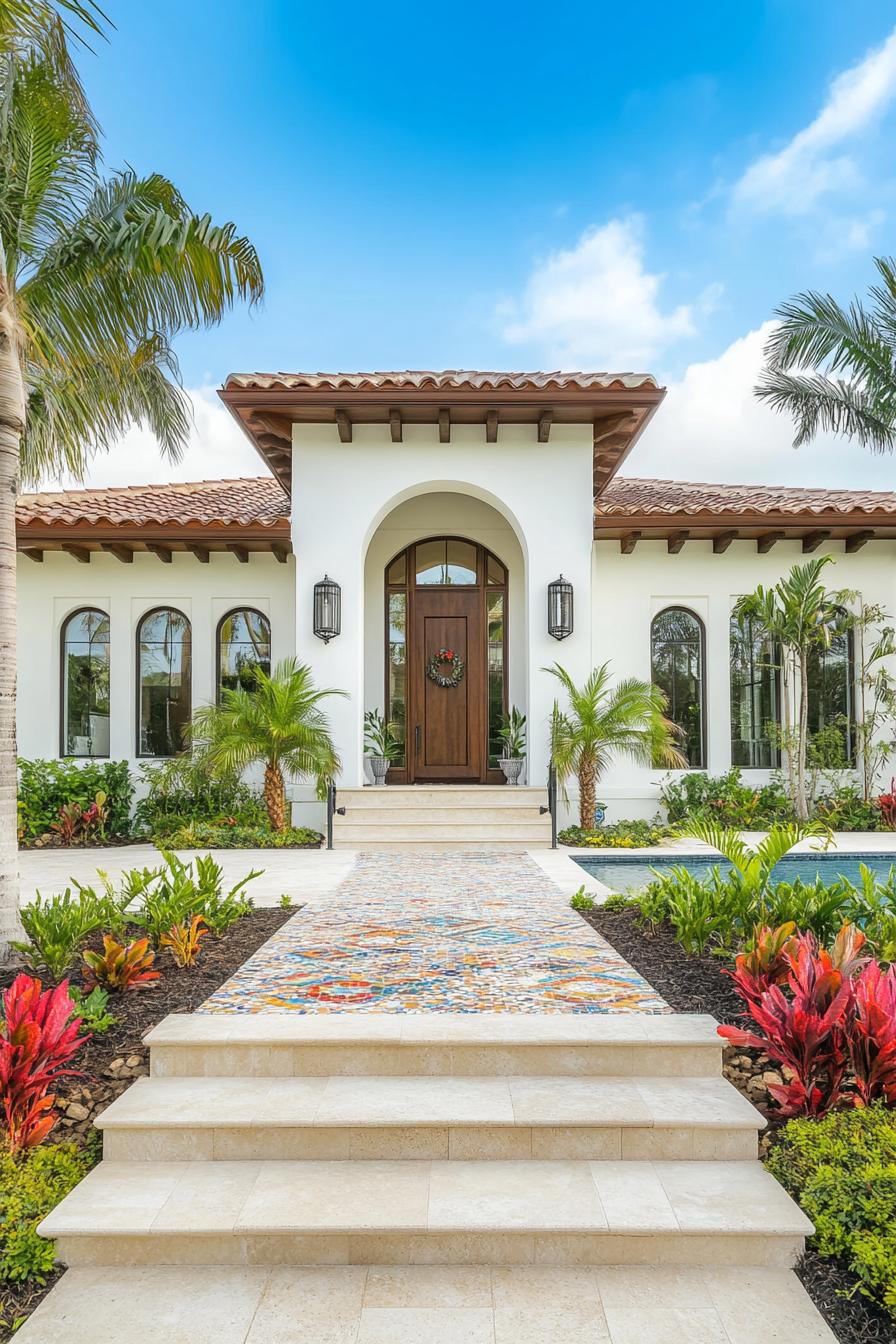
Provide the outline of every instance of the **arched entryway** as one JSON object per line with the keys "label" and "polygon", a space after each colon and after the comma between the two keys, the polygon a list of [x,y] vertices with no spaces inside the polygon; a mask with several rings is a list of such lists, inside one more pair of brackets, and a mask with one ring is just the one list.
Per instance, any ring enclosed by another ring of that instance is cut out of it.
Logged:
{"label": "arched entryway", "polygon": [[504,778],[498,766],[500,721],[507,704],[507,569],[486,546],[461,536],[434,536],[415,541],[393,557],[385,567],[385,683],[386,715],[399,727],[403,751],[388,774],[391,783],[500,783]]}

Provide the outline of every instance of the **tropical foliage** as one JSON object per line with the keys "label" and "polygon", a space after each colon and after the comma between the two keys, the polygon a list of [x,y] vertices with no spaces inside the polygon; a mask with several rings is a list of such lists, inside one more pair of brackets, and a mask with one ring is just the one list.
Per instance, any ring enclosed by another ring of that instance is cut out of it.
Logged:
{"label": "tropical foliage", "polygon": [[104,26],[101,11],[86,0],[60,0],[60,4],[7,0],[0,9],[0,441],[0,798],[0,945],[15,931],[16,914],[14,782],[15,662],[15,500],[20,475],[32,483],[51,471],[83,472],[90,453],[111,449],[134,421],[148,426],[166,455],[177,459],[187,440],[191,421],[171,342],[180,331],[217,322],[237,300],[257,301],[264,287],[255,248],[230,225],[192,211],[171,180],[129,168],[104,175],[98,127],[69,54],[67,21],[98,31]]}
{"label": "tropical foliage", "polygon": [[559,780],[564,784],[575,775],[579,784],[580,826],[588,831],[594,827],[596,786],[614,756],[621,755],[645,765],[683,766],[687,764],[675,744],[677,729],[665,716],[665,698],[659,688],[632,677],[612,684],[609,662],[595,669],[580,687],[559,663],[547,669],[561,683],[568,704],[562,709],[555,701],[551,721],[551,753]]}
{"label": "tropical foliage", "polygon": [[55,1268],[56,1254],[54,1242],[37,1235],[37,1226],[89,1171],[95,1159],[91,1150],[67,1143],[44,1143],[16,1154],[0,1147],[0,1281],[16,1282],[29,1280],[42,1285]]}
{"label": "tropical foliage", "polygon": [[85,761],[79,764],[69,760],[28,760],[21,757],[18,762],[18,828],[21,841],[26,844],[47,835],[58,825],[63,811],[77,808],[83,817],[102,795],[103,820],[94,822],[95,840],[126,836],[130,830],[130,809],[134,790],[126,761]]}
{"label": "tropical foliage", "polygon": [[321,795],[341,765],[329,731],[329,722],[320,704],[327,698],[344,692],[316,687],[310,667],[292,658],[281,661],[270,675],[259,669],[253,690],[222,690],[220,704],[203,706],[194,713],[191,733],[192,745],[200,761],[214,773],[234,774],[256,764],[264,764],[264,800],[272,830],[283,831],[288,824],[284,771],[296,779],[313,779]]}
{"label": "tropical foliage", "polygon": [[875,258],[879,281],[870,288],[868,303],[855,298],[845,308],[832,295],[815,292],[800,293],[777,309],[779,322],[766,343],[766,367],[756,394],[776,409],[789,415],[795,424],[794,446],[802,446],[822,431],[849,437],[874,452],[892,451],[896,438],[896,264],[892,259]]}
{"label": "tropical foliage", "polygon": [[69,1064],[85,1039],[80,1033],[81,1020],[73,1015],[74,1009],[65,980],[57,988],[44,990],[40,980],[20,974],[3,994],[3,1018],[0,1022],[0,1101],[6,1145],[12,1153],[38,1145],[56,1124],[55,1097],[49,1092],[54,1083],[73,1072]]}

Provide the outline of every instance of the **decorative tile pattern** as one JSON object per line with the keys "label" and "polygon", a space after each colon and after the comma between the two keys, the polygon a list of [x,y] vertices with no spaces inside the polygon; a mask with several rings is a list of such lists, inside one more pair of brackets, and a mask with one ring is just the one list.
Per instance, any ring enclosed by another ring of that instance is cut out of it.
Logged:
{"label": "decorative tile pattern", "polygon": [[437,1012],[658,1013],[671,1011],[648,983],[565,903],[559,891],[527,855],[505,854],[361,854],[352,872],[327,901],[307,906],[283,927],[198,1011],[210,1013]]}

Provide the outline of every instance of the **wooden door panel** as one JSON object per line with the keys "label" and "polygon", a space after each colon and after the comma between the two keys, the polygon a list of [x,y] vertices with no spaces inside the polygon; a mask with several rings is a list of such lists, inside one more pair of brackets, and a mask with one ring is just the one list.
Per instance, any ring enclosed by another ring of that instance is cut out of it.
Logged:
{"label": "wooden door panel", "polygon": [[[453,592],[435,588],[431,591],[417,590],[414,603],[413,637],[411,646],[415,733],[413,737],[413,778],[421,780],[480,780],[482,770],[483,738],[484,672],[482,634],[481,593],[471,591]],[[425,675],[428,662],[440,648],[450,648],[464,660],[464,674],[458,686],[442,687]]]}

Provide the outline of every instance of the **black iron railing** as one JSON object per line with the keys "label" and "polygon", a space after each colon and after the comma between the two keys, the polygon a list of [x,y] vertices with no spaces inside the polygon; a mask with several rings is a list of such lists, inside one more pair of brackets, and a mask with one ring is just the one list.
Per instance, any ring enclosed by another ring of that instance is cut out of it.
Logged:
{"label": "black iron railing", "polygon": [[327,791],[327,842],[326,847],[329,851],[333,849],[333,824],[335,815],[345,816],[345,807],[337,807],[336,803],[337,793],[335,784],[329,783]]}
{"label": "black iron railing", "polygon": [[548,805],[539,808],[541,814],[550,813],[551,819],[551,832],[552,836],[551,849],[557,849],[558,845],[557,836],[557,774],[555,764],[551,761],[549,768],[547,791],[548,795]]}

